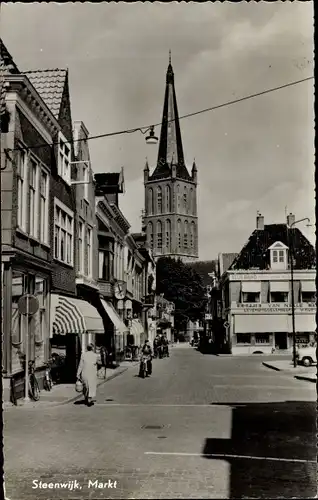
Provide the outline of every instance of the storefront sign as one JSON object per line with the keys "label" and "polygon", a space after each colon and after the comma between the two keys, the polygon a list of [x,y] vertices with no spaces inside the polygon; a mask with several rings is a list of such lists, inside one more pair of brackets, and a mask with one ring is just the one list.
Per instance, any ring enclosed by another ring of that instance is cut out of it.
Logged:
{"label": "storefront sign", "polygon": [[[286,272],[279,273],[273,272],[271,273],[267,272],[265,273],[261,271],[253,273],[245,273],[247,274],[236,272],[229,272],[228,276],[230,281],[279,281],[283,280],[290,281],[291,277],[291,274],[289,270],[286,270]],[[315,282],[316,276],[315,270],[307,272],[294,272],[294,281],[302,280],[304,281],[309,280]]]}
{"label": "storefront sign", "polygon": [[[242,313],[249,314],[258,313],[262,314],[267,313],[277,313],[292,314],[292,308],[289,304],[275,303],[269,303],[265,304],[257,303],[232,303],[231,311],[234,312],[234,310],[237,314]],[[316,303],[302,303],[300,304],[295,304],[295,313],[309,313],[314,314],[316,307]]]}

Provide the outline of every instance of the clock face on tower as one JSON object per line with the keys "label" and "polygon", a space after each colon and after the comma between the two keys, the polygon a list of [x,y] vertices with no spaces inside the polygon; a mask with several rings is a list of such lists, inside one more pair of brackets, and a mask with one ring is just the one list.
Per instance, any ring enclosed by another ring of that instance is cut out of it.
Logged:
{"label": "clock face on tower", "polygon": [[115,297],[117,300],[121,300],[125,298],[126,292],[126,285],[127,284],[123,283],[116,282],[114,286],[114,293]]}

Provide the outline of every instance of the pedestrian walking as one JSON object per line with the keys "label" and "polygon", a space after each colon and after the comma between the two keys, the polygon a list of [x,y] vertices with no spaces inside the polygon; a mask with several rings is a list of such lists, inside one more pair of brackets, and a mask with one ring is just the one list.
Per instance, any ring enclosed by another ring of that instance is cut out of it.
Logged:
{"label": "pedestrian walking", "polygon": [[98,357],[94,350],[94,345],[90,343],[87,347],[87,351],[82,354],[78,368],[77,373],[77,379],[82,381],[83,387],[83,393],[87,406],[91,406],[94,405],[94,400],[96,400],[97,378],[97,363]]}

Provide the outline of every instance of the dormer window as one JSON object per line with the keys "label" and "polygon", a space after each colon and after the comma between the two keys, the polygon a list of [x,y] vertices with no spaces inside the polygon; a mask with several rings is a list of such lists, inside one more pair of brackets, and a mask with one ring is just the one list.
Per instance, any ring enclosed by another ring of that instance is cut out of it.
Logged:
{"label": "dormer window", "polygon": [[271,269],[276,270],[274,269],[284,270],[288,268],[288,255],[287,253],[288,247],[281,242],[277,241],[279,242],[274,243],[270,248],[269,246],[270,255],[270,259]]}

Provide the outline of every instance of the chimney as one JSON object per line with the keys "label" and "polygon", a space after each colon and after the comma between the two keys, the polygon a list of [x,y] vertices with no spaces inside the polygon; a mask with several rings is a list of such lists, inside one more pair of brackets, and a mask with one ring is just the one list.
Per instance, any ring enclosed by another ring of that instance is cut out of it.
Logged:
{"label": "chimney", "polygon": [[295,214],[294,216],[291,212],[287,217],[287,226],[289,227],[293,226],[292,225],[295,221]]}
{"label": "chimney", "polygon": [[258,211],[256,219],[256,228],[259,230],[264,230],[264,216],[262,216]]}

